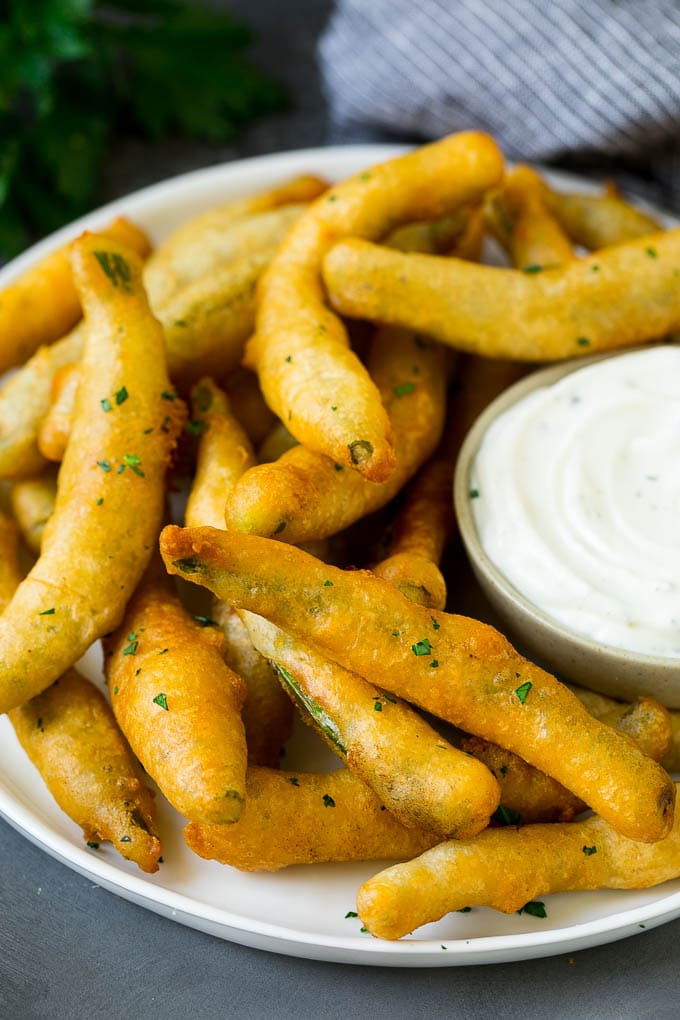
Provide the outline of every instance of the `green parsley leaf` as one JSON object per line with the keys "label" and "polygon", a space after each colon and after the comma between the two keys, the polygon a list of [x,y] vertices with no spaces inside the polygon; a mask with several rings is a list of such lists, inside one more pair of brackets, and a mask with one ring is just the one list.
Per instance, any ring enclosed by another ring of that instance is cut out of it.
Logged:
{"label": "green parsley leaf", "polygon": [[542,271],[544,267],[541,265],[536,264],[533,264],[522,267],[522,272],[529,275],[538,273]]}
{"label": "green parsley leaf", "polygon": [[138,647],[138,640],[131,640],[128,638],[129,644],[123,649],[122,654],[125,655],[135,655]]}
{"label": "green parsley leaf", "polygon": [[159,693],[152,699],[154,703],[163,709],[163,710],[168,711],[167,697],[165,693]]}
{"label": "green parsley leaf", "polygon": [[377,712],[382,712],[382,708],[383,708],[382,704],[378,697],[376,697],[374,701],[374,710]]}
{"label": "green parsley leaf", "polygon": [[431,615],[432,626],[433,624],[433,629],[436,631],[440,629],[440,625],[436,619],[432,616]]}
{"label": "green parsley leaf", "polygon": [[472,499],[476,499],[480,497],[480,493],[478,489],[474,488],[469,491],[469,498]]}
{"label": "green parsley leaf", "polygon": [[399,398],[400,398],[411,393],[415,390],[415,384],[412,382],[405,382],[407,383],[400,384],[394,387],[394,394]]}
{"label": "green parsley leaf", "polygon": [[129,836],[125,835],[126,836],[121,837],[120,842],[123,843],[127,843],[131,842],[131,838]]}
{"label": "green parsley leaf", "polygon": [[124,466],[128,467],[136,474],[141,477],[145,477],[144,473],[140,466],[141,462],[141,458],[137,455],[129,454],[124,454],[123,457]]}
{"label": "green parsley leaf", "polygon": [[46,615],[54,615],[55,613],[55,609],[53,606],[52,608],[42,611],[37,615],[43,616]]}
{"label": "green parsley leaf", "polygon": [[358,914],[354,911],[348,911],[345,916],[345,919],[352,918],[357,918]]}
{"label": "green parsley leaf", "polygon": [[438,660],[434,659],[430,662],[430,667],[433,668],[438,668],[439,664]]}
{"label": "green parsley leaf", "polygon": [[532,683],[529,680],[515,690],[514,692],[521,704],[525,704],[529,693],[532,687]]}
{"label": "green parsley leaf", "polygon": [[322,585],[326,587],[333,586],[333,582],[329,580],[325,580]]}
{"label": "green parsley leaf", "polygon": [[104,460],[95,462],[105,473],[109,473],[111,470],[111,466],[108,460]]}
{"label": "green parsley leaf", "polygon": [[530,901],[517,911],[518,914],[526,913],[531,916],[539,918],[546,918],[547,916],[545,905],[542,901]]}
{"label": "green parsley leaf", "polygon": [[519,813],[512,809],[501,804],[492,815],[492,819],[502,826],[519,826],[521,822],[521,817]]}
{"label": "green parsley leaf", "polygon": [[467,907],[459,908],[457,912],[464,913],[466,913],[471,912],[472,908],[469,906],[465,906]]}
{"label": "green parsley leaf", "polygon": [[99,497],[96,501],[96,505],[99,506],[100,506],[103,504],[104,500],[102,497]]}
{"label": "green parsley leaf", "polygon": [[100,400],[100,403],[103,411],[106,413],[110,412],[112,410],[112,406],[108,398],[104,398]]}
{"label": "green parsley leaf", "polygon": [[173,401],[177,399],[177,394],[171,391],[163,391],[161,394],[162,399],[169,401]]}
{"label": "green parsley leaf", "polygon": [[336,472],[340,472],[343,471],[343,466],[336,463],[334,466]]}
{"label": "green parsley leaf", "polygon": [[335,802],[333,798],[328,794],[323,794],[323,802],[325,807],[336,807]]}
{"label": "green parsley leaf", "polygon": [[110,280],[114,287],[118,288],[127,293],[131,293],[132,289],[130,285],[132,277],[130,267],[126,259],[117,252],[95,251],[93,253],[97,261],[105,274]]}
{"label": "green parsley leaf", "polygon": [[115,402],[118,407],[127,400],[129,396],[128,392],[125,386],[122,386],[115,394]]}
{"label": "green parsley leaf", "polygon": [[289,779],[290,784],[296,787],[299,787],[299,781],[297,777],[293,776],[292,775]]}
{"label": "green parsley leaf", "polygon": [[410,647],[414,655],[419,656],[431,655],[432,649],[429,639],[425,638],[425,639],[418,641]]}
{"label": "green parsley leaf", "polygon": [[591,340],[585,337],[579,337],[576,342],[578,346],[587,347],[591,345]]}
{"label": "green parsley leaf", "polygon": [[87,844],[87,847],[94,850],[98,850],[100,846],[101,845],[97,842],[91,841],[87,841],[86,846]]}
{"label": "green parsley leaf", "polygon": [[647,256],[651,258],[657,258],[658,254],[657,250],[651,247],[649,247],[645,249]]}
{"label": "green parsley leaf", "polygon": [[[107,0],[39,0],[29,5],[14,0],[4,5],[0,36],[0,79],[2,142],[0,153],[0,245],[7,256],[26,245],[36,233],[50,232],[95,205],[105,160],[115,145],[115,133],[122,125],[136,135],[158,138],[182,135],[207,142],[225,144],[246,122],[283,106],[283,92],[249,62],[243,51],[251,42],[249,30],[230,13],[207,2],[182,2],[178,0]],[[126,289],[130,282],[118,253],[103,251],[100,264],[115,286]],[[200,53],[200,60],[187,59],[187,53]]]}
{"label": "green parsley leaf", "polygon": [[597,853],[597,848],[595,845],[590,847],[585,845],[582,847],[582,851],[586,856],[590,856]]}
{"label": "green parsley leaf", "polygon": [[188,434],[196,436],[202,436],[209,428],[208,423],[200,420],[189,420],[184,427],[184,431]]}

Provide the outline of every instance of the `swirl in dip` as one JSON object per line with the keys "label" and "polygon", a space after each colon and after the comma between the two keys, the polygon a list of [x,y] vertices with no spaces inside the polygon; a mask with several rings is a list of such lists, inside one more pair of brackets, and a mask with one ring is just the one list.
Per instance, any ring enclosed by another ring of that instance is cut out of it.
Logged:
{"label": "swirl in dip", "polygon": [[554,620],[599,643],[652,656],[680,657],[680,346],[658,346],[598,360],[571,373],[554,384],[533,391],[497,417],[486,432],[472,466],[470,492],[473,514],[483,550],[519,593]]}

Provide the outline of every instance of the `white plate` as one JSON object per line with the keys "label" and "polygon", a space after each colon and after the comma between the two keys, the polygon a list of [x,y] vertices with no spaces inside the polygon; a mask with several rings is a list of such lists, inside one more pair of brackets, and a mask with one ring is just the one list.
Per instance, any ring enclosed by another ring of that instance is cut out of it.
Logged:
{"label": "white plate", "polygon": [[[181,839],[182,819],[166,805],[159,804],[165,861],[156,877],[145,876],[105,845],[98,852],[86,849],[79,828],[59,811],[19,746],[6,716],[0,719],[0,812],[13,826],[55,858],[119,896],[185,924],[241,944],[305,958],[386,966],[444,966],[512,961],[567,952],[620,939],[680,916],[680,880],[649,891],[583,893],[546,897],[547,918],[543,920],[524,915],[505,916],[485,908],[449,916],[396,943],[381,942],[360,931],[360,920],[344,916],[354,908],[357,886],[384,865],[368,864],[296,867],[275,875],[247,875],[191,855]],[[98,210],[31,249],[0,273],[0,287],[6,285],[37,258],[85,228],[100,228],[116,213],[124,213],[147,229],[157,240],[191,214],[230,198],[266,187],[302,171],[340,178],[396,153],[397,147],[353,146],[295,152],[247,160],[192,173],[146,189]],[[309,730],[296,736],[285,762],[292,767],[318,768],[320,752]],[[97,651],[86,656],[86,670],[93,679],[101,676]]]}

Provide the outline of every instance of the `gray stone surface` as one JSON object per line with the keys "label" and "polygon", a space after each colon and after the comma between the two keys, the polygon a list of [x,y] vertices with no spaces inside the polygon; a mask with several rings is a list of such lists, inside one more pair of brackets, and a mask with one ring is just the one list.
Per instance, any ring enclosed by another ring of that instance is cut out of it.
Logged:
{"label": "gray stone surface", "polygon": [[[0,1020],[125,1020],[136,1015],[153,1020],[236,1017],[242,1020],[297,1018],[421,1017],[548,1017],[587,1020],[674,1020],[680,1014],[680,921],[605,947],[550,959],[495,966],[425,970],[352,967],[298,960],[243,948],[179,926],[113,896],[56,862],[0,821]],[[288,113],[267,118],[232,146],[212,147],[177,141],[151,147],[129,139],[111,158],[105,184],[106,199],[182,171],[241,156],[321,144],[326,134],[324,108],[314,64],[314,41],[329,11],[329,0],[301,0],[284,6],[274,0],[240,0],[230,5],[248,17],[259,34],[257,56],[288,84],[294,105]]]}

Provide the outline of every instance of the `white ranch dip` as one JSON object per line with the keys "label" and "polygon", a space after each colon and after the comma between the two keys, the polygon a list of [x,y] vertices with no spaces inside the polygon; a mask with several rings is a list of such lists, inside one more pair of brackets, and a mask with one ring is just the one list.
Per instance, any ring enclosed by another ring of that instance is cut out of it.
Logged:
{"label": "white ranch dip", "polygon": [[524,597],[557,621],[601,643],[650,655],[680,658],[680,347],[661,346],[608,358],[579,369],[553,385],[530,393],[496,419],[485,435],[472,468],[470,495],[481,544],[490,559]]}

